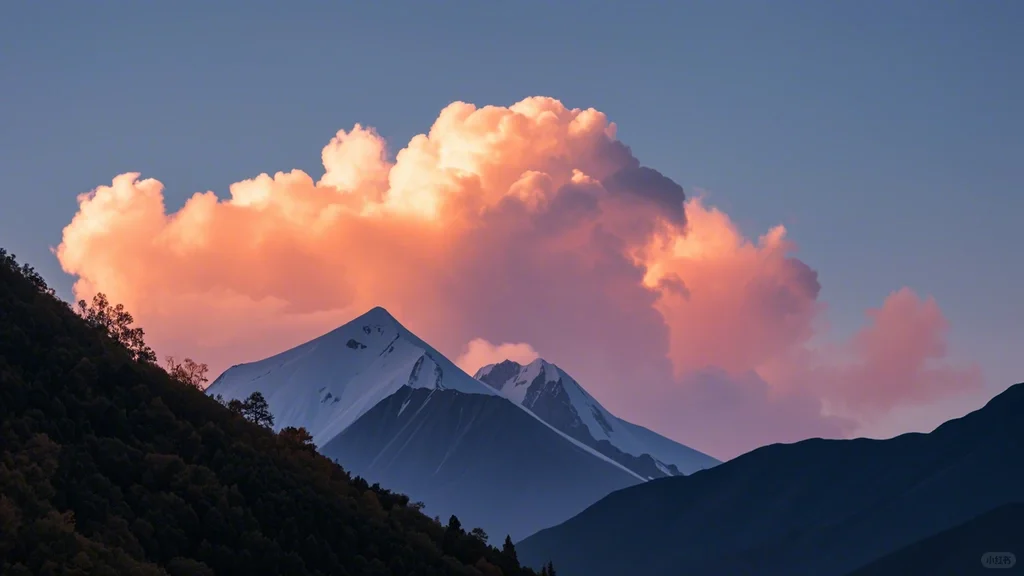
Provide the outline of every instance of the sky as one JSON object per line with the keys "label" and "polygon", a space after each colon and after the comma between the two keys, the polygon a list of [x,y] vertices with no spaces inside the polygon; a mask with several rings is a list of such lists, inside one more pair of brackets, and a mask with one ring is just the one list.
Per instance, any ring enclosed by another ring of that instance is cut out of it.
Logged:
{"label": "sky", "polygon": [[1024,205],[1024,67],[1024,5],[1010,0],[982,2],[567,2],[445,3],[97,2],[9,3],[0,8],[0,173],[3,177],[0,244],[37,268],[66,300],[104,292],[133,311],[158,353],[194,357],[216,370],[271,354],[318,335],[379,304],[450,358],[470,364],[539,355],[565,368],[612,412],[722,458],[776,441],[923,431],[977,407],[1024,376],[1024,258],[1018,250]]}

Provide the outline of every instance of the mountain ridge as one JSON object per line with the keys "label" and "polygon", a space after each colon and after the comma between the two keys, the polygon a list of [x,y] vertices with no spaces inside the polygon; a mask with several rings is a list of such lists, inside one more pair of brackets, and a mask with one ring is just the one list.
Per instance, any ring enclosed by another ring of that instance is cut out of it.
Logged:
{"label": "mountain ridge", "polygon": [[473,376],[501,393],[565,434],[580,441],[630,469],[646,480],[662,477],[687,474],[719,464],[718,460],[645,428],[619,418],[606,409],[570,375],[555,364],[539,358],[525,365],[509,360],[483,366]]}
{"label": "mountain ridge", "polygon": [[626,567],[653,576],[679,573],[778,576],[840,576],[884,554],[948,528],[999,505],[1024,498],[1024,464],[1018,459],[1024,438],[1024,385],[1016,384],[988,402],[985,407],[945,423],[928,434],[912,433],[885,440],[810,440],[762,447],[715,467],[688,476],[658,479],[612,493],[570,520],[522,540],[519,555],[532,563],[548,558],[560,566],[560,574],[598,576],[618,574]]}

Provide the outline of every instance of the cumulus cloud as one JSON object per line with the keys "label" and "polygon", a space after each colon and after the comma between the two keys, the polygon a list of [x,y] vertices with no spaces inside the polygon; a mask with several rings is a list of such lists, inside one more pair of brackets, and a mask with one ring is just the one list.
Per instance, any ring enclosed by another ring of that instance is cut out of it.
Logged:
{"label": "cumulus cloud", "polygon": [[821,329],[824,311],[817,274],[797,256],[781,225],[752,241],[722,212],[699,198],[687,198],[679,185],[638,160],[616,137],[616,127],[602,112],[568,108],[555,99],[535,97],[504,107],[454,103],[444,108],[428,132],[414,137],[394,156],[374,129],[359,126],[338,133],[322,151],[324,174],[318,179],[299,170],[262,175],[230,186],[226,197],[196,192],[177,213],[165,210],[162,183],[128,172],[80,197],[78,210],[56,252],[65,271],[76,276],[75,296],[86,298],[101,290],[133,311],[159,352],[198,357],[216,369],[265,356],[316,336],[379,304],[443,353],[468,365],[505,354],[533,353],[527,345],[490,344],[528,342],[571,373],[615,412],[722,457],[785,437],[849,434],[849,418],[865,420],[898,406],[976,387],[981,379],[976,367],[953,366],[946,357],[947,323],[935,302],[902,288],[869,313],[867,326],[847,343],[828,339]]}
{"label": "cumulus cloud", "polygon": [[468,343],[465,350],[454,363],[469,374],[474,374],[479,368],[491,364],[495,364],[508,359],[522,364],[528,364],[540,356],[528,343],[504,343],[496,345],[477,337]]}

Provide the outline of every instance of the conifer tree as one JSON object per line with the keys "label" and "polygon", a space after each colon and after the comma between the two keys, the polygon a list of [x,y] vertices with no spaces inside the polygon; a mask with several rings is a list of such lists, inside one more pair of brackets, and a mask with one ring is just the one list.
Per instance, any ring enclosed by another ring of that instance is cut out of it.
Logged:
{"label": "conifer tree", "polygon": [[274,424],[274,418],[270,410],[267,402],[261,392],[255,391],[243,402],[242,411],[243,416],[250,421],[258,425],[268,428],[272,428]]}
{"label": "conifer tree", "polygon": [[514,544],[511,539],[507,534],[502,548],[502,552],[506,558],[517,563],[518,563],[517,555]]}

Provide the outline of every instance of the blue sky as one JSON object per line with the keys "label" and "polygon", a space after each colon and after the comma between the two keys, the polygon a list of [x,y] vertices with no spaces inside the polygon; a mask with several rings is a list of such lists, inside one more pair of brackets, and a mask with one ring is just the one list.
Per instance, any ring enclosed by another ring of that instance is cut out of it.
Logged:
{"label": "blue sky", "polygon": [[50,252],[77,208],[74,197],[128,170],[163,180],[171,209],[197,190],[226,191],[227,184],[265,172],[300,168],[319,175],[320,150],[336,130],[361,122],[375,127],[395,147],[428,128],[440,109],[453,100],[508,105],[528,95],[549,95],[575,107],[594,107],[609,115],[636,156],[692,191],[702,189],[752,236],[784,223],[805,261],[818,271],[834,331],[845,335],[861,325],[865,308],[878,306],[889,292],[905,285],[936,297],[950,321],[956,356],[980,361],[993,393],[1024,378],[1024,257],[1020,252],[1024,199],[1024,3],[1010,1],[900,2],[533,2],[339,3],[317,2],[10,2],[0,7],[0,171],[3,175],[0,243],[34,265],[66,296],[71,284]]}

